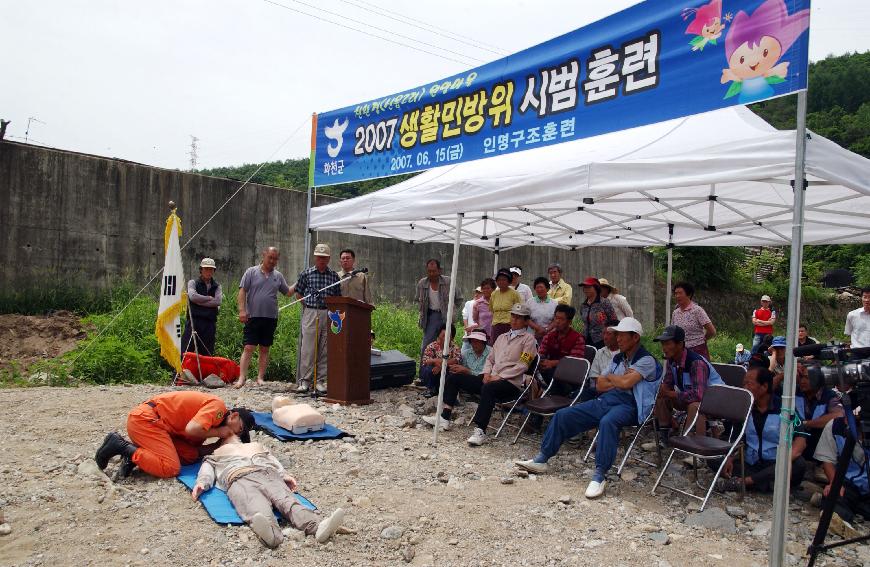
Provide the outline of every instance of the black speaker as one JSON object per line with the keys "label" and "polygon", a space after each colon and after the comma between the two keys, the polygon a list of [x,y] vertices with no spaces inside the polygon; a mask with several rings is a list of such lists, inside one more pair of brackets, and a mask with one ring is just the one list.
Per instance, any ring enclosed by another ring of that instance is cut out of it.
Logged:
{"label": "black speaker", "polygon": [[416,362],[399,351],[395,350],[384,351],[379,355],[370,355],[370,390],[398,387],[412,383],[416,374]]}

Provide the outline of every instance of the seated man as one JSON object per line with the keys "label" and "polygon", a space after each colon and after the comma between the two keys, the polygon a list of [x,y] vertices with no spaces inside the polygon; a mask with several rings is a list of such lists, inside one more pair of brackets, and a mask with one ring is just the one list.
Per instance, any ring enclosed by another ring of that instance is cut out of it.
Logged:
{"label": "seated man", "polygon": [[803,364],[797,364],[797,392],[795,400],[795,409],[802,422],[803,427],[807,433],[804,456],[805,460],[814,460],[815,450],[826,424],[836,418],[844,417],[844,410],[839,394],[832,389],[825,386],[824,377],[818,367],[809,369]]}
{"label": "seated man", "polygon": [[604,332],[603,336],[604,346],[597,350],[589,371],[589,382],[581,397],[581,401],[587,401],[596,397],[597,393],[595,386],[597,378],[607,374],[614,356],[620,352],[617,340],[617,334],[612,327],[607,327]]}
{"label": "seated man", "polygon": [[752,356],[751,352],[746,350],[741,342],[736,345],[736,347],[734,360],[733,364],[747,367]]}
{"label": "seated man", "polygon": [[[444,343],[446,336],[446,325],[442,325],[436,339],[428,345],[424,350],[420,374],[420,378],[423,386],[427,387],[426,396],[431,397],[437,395],[440,384],[440,378],[443,359],[443,353]],[[451,324],[451,343],[447,362],[448,366],[459,362],[461,356],[460,351],[454,343],[456,334],[456,330],[455,325]]]}
{"label": "seated man", "polygon": [[455,404],[460,389],[481,395],[473,420],[475,426],[474,433],[466,440],[470,446],[480,446],[489,440],[486,430],[497,402],[517,399],[528,382],[525,375],[536,355],[536,343],[533,335],[527,332],[530,312],[527,306],[517,303],[511,310],[511,330],[499,336],[486,360],[482,376],[459,374],[453,374],[444,394],[445,407],[441,415],[442,420],[436,420],[434,416],[424,419],[428,424],[449,428],[452,408]]}
{"label": "seated man", "polygon": [[666,359],[664,376],[662,386],[659,390],[656,406],[656,415],[662,438],[666,440],[670,431],[674,428],[673,410],[686,411],[685,428],[696,418],[694,435],[706,436],[706,418],[698,412],[705,390],[711,385],[724,385],[722,378],[707,360],[702,356],[685,348],[685,332],[681,327],[673,325],[665,328],[663,334],[653,340],[659,342]]}
{"label": "seated man", "polygon": [[283,535],[272,511],[273,505],[286,518],[292,527],[302,531],[307,535],[314,535],[317,543],[324,543],[335,534],[344,518],[344,509],[338,508],[327,519],[322,519],[318,512],[307,509],[298,502],[293,493],[298,485],[296,479],[287,474],[283,466],[267,449],[257,442],[243,442],[238,436],[231,436],[223,441],[220,447],[203,461],[192,492],[192,499],[197,500],[201,494],[215,485],[226,493],[239,515],[264,544],[270,548],[277,548],[283,540]]}
{"label": "seated man", "polygon": [[[745,477],[731,477],[734,472],[734,456],[730,457],[723,470],[723,475],[731,478],[718,478],[716,484],[716,489],[721,492],[728,491],[738,491],[743,484],[746,489],[767,492],[772,490],[774,482],[777,449],[780,438],[781,406],[781,399],[773,394],[773,374],[768,368],[758,367],[750,367],[744,378],[743,387],[753,395],[754,402],[745,431]],[[802,481],[806,468],[806,463],[802,456],[806,443],[802,429],[799,427],[794,430],[791,449],[792,468],[790,482],[791,489],[796,489]],[[718,468],[719,464],[711,461],[709,466]]]}
{"label": "seated man", "polygon": [[781,395],[782,389],[782,383],[784,376],[784,370],[786,350],[787,345],[785,336],[778,336],[773,338],[771,345],[768,350],[770,357],[770,364],[769,369],[774,376],[774,392]]}
{"label": "seated man", "polygon": [[585,340],[582,334],[573,329],[571,325],[576,312],[573,307],[557,303],[552,322],[553,330],[545,334],[540,344],[538,351],[540,358],[539,369],[542,376],[549,382],[552,378],[559,361],[566,356],[570,356],[583,359],[585,352]]}
{"label": "seated man", "polygon": [[606,374],[598,378],[596,387],[600,397],[559,411],[552,417],[541,444],[540,451],[534,459],[516,462],[517,466],[535,473],[545,473],[548,469],[547,461],[557,453],[563,442],[585,431],[598,427],[599,431],[596,446],[596,469],[584,495],[588,498],[596,498],[604,494],[606,475],[616,457],[620,431],[623,427],[642,423],[652,410],[660,378],[660,367],[653,356],[641,345],[642,325],[635,319],[627,316],[617,326],[611,328],[616,332],[620,353],[614,357]]}
{"label": "seated man", "polygon": [[[835,506],[835,512],[846,522],[851,522],[856,514],[862,515],[865,519],[870,520],[870,486],[867,473],[867,456],[859,440],[853,451],[840,492],[840,496]],[[814,455],[815,460],[820,461],[828,482],[823,491],[824,496],[828,498],[835,472],[838,459],[844,449],[848,427],[846,417],[840,417],[830,421],[825,425],[815,450]]]}
{"label": "seated man", "polygon": [[235,408],[228,411],[222,399],[213,395],[195,391],[173,391],[155,396],[130,411],[127,421],[127,431],[132,443],[115,432],[109,433],[94,458],[99,468],[104,469],[111,458],[118,455],[122,456],[122,463],[118,473],[122,477],[128,476],[136,465],[148,474],[162,478],[178,476],[182,464],[190,464],[211,453],[218,445],[214,443],[203,446],[208,438],[226,438],[235,434],[244,439],[255,425],[252,414],[246,408]]}
{"label": "seated man", "polygon": [[450,426],[450,418],[460,390],[470,390],[477,391],[482,380],[486,361],[493,349],[487,344],[488,338],[483,331],[472,331],[464,336],[461,351],[461,362],[449,365],[445,385],[442,416],[423,416],[423,421],[434,427],[438,422],[442,430],[448,430]]}

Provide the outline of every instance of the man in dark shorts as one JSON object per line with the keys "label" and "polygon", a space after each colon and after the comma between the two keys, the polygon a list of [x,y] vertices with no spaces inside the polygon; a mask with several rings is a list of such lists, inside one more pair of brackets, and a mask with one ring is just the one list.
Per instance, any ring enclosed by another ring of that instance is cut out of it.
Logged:
{"label": "man in dark shorts", "polygon": [[245,384],[248,369],[255,347],[259,346],[257,384],[263,384],[265,372],[269,362],[269,349],[273,342],[278,318],[277,293],[281,293],[289,297],[292,292],[283,275],[275,269],[279,259],[279,250],[274,247],[268,247],[263,251],[261,264],[248,268],[241,279],[237,298],[240,321],[245,324],[243,337],[244,347],[240,362],[240,378],[233,386],[240,388]]}

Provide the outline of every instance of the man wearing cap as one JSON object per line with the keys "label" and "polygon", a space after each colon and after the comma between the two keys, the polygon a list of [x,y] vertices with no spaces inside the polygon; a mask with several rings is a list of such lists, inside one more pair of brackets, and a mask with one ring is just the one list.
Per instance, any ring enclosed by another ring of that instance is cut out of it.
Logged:
{"label": "man wearing cap", "polygon": [[782,388],[782,382],[784,378],[784,369],[787,343],[785,336],[775,336],[769,349],[770,359],[770,363],[768,368],[774,376],[773,382],[774,386],[774,391],[781,394]]}
{"label": "man wearing cap", "polygon": [[319,243],[314,248],[314,265],[301,272],[296,283],[296,297],[302,300],[303,307],[300,324],[301,328],[301,341],[298,362],[297,393],[305,393],[309,391],[312,383],[316,380],[316,389],[318,393],[327,393],[327,334],[330,325],[325,298],[341,296],[338,274],[329,267],[331,251],[327,244]]}
{"label": "man wearing cap", "polygon": [[620,351],[613,359],[606,375],[598,377],[596,385],[599,397],[559,411],[552,417],[541,444],[539,454],[531,460],[517,461],[516,465],[523,469],[540,474],[549,471],[548,460],[556,454],[563,442],[583,432],[598,427],[598,438],[596,444],[596,467],[585,493],[587,498],[597,498],[604,494],[606,476],[616,457],[620,431],[623,427],[642,423],[652,410],[660,379],[660,367],[654,358],[641,344],[642,326],[635,318],[627,317],[614,327]]}
{"label": "man wearing cap", "polygon": [[127,420],[127,432],[132,443],[114,431],[109,433],[94,457],[99,469],[105,469],[110,458],[120,455],[122,460],[119,472],[121,477],[128,476],[135,466],[150,475],[162,478],[178,476],[182,464],[190,464],[213,452],[219,443],[203,444],[209,438],[223,439],[237,434],[242,440],[249,441],[249,432],[254,426],[253,416],[246,408],[235,408],[228,411],[222,399],[210,394],[196,391],[173,391],[154,396],[129,412]]}
{"label": "man wearing cap", "polygon": [[509,271],[512,277],[511,287],[517,291],[521,298],[521,303],[526,303],[533,295],[531,288],[525,284],[521,282],[522,272],[522,267],[515,265],[509,267]]}
{"label": "man wearing cap", "polygon": [[517,399],[527,383],[526,374],[536,355],[536,342],[533,335],[527,331],[530,316],[528,307],[517,302],[511,310],[511,330],[501,335],[492,347],[482,370],[482,376],[464,375],[452,382],[449,399],[447,390],[445,386],[445,402],[449,401],[450,410],[446,409],[437,420],[434,415],[424,421],[446,429],[450,427],[451,410],[456,400],[456,395],[460,389],[480,394],[480,401],[472,421],[475,427],[474,431],[467,441],[470,446],[480,446],[489,441],[486,430],[497,402]]}
{"label": "man wearing cap", "polygon": [[737,343],[736,348],[734,362],[735,365],[740,365],[744,367],[747,367],[752,356],[751,352],[746,350],[742,343]]}
{"label": "man wearing cap", "polygon": [[263,250],[261,263],[247,269],[241,279],[237,298],[239,319],[244,324],[243,339],[244,347],[240,362],[240,378],[234,385],[237,389],[245,385],[249,365],[255,348],[259,346],[257,383],[262,385],[269,359],[269,349],[273,342],[278,318],[277,293],[281,293],[289,297],[292,293],[284,277],[276,268],[280,254],[276,247],[268,247]]}
{"label": "man wearing cap", "polygon": [[618,289],[610,284],[608,280],[600,277],[599,282],[601,289],[601,297],[610,301],[615,312],[617,320],[621,320],[626,317],[633,317],[633,311],[625,296],[618,293]]}
{"label": "man wearing cap", "polygon": [[351,275],[354,269],[355,263],[355,252],[349,248],[341,251],[339,256],[341,269],[338,273],[339,278],[343,280],[340,285],[341,296],[350,297],[369,304],[373,303],[371,290],[366,273],[359,273]]}
{"label": "man wearing cap", "polygon": [[696,418],[694,435],[699,436],[706,436],[706,418],[698,412],[704,393],[710,385],[724,385],[722,378],[709,362],[700,355],[687,349],[685,345],[685,332],[680,326],[672,325],[665,328],[662,334],[653,340],[660,343],[666,361],[662,386],[659,390],[655,410],[662,436],[665,441],[673,426],[673,413],[674,409],[686,412],[686,426]]}
{"label": "man wearing cap", "polygon": [[[199,267],[200,278],[188,280],[187,293],[189,305],[185,327],[181,342],[184,352],[196,352],[197,348],[200,355],[214,356],[215,352],[216,326],[219,308],[222,302],[222,287],[213,278],[216,268],[215,261],[211,258],[203,258]],[[194,330],[198,338],[197,345],[190,339]]]}
{"label": "man wearing cap", "polygon": [[493,348],[487,344],[488,338],[484,332],[480,331],[467,332],[463,339],[460,361],[449,365],[445,383],[443,402],[444,402],[443,410],[440,418],[435,415],[422,417],[423,421],[433,426],[437,424],[444,430],[448,430],[451,426],[450,419],[460,391],[469,391],[475,393],[480,393],[486,361]]}
{"label": "man wearing cap", "polygon": [[571,305],[573,290],[570,284],[565,281],[562,277],[562,269],[560,263],[553,263],[548,268],[548,275],[550,279],[550,289],[548,293],[549,297],[559,303],[566,305]]}
{"label": "man wearing cap", "polygon": [[754,353],[758,346],[767,334],[772,336],[776,319],[776,312],[770,308],[771,299],[767,294],[761,296],[761,306],[753,311],[752,318],[754,329],[752,348]]}

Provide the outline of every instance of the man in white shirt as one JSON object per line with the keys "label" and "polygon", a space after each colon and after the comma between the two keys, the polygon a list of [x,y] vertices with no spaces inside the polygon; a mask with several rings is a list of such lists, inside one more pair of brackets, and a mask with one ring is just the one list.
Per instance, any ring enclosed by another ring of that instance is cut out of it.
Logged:
{"label": "man in white shirt", "polygon": [[847,314],[844,334],[850,335],[851,344],[851,348],[870,347],[870,285],[861,289],[862,307],[852,311]]}
{"label": "man in white shirt", "polygon": [[521,266],[513,265],[508,269],[512,276],[511,286],[518,292],[522,300],[521,303],[525,304],[530,299],[533,297],[533,293],[531,289],[528,285],[521,283],[522,271]]}
{"label": "man in white shirt", "polygon": [[580,401],[584,401],[595,398],[597,394],[595,387],[595,379],[607,373],[613,358],[619,351],[617,340],[617,334],[611,327],[607,327],[604,332],[603,339],[605,344],[602,348],[598,349],[590,367],[588,375],[590,379],[588,387],[584,389]]}

